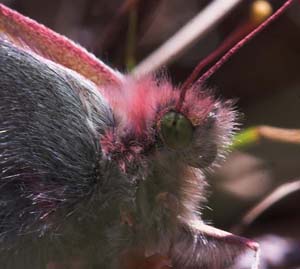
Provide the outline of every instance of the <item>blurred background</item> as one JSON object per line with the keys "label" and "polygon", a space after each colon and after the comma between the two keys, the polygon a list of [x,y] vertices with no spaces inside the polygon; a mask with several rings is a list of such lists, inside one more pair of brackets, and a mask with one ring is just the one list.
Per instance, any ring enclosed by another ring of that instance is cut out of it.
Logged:
{"label": "blurred background", "polygon": [[[138,0],[54,0],[50,1],[30,0],[0,0],[1,2],[49,27],[54,30],[71,38],[86,48],[111,66],[123,72],[127,71],[154,51],[212,1],[206,0]],[[250,126],[265,125],[295,129],[300,128],[300,6],[296,1],[287,11],[238,52],[208,80],[207,85],[215,89],[218,96],[226,99],[233,98],[237,101],[237,107],[241,114],[240,121],[242,129]],[[280,185],[300,178],[300,145],[263,140],[238,150],[233,150],[224,164],[213,173],[208,174],[210,196],[204,214],[204,218],[218,227],[230,231],[239,223],[246,212]],[[285,249],[290,262],[296,260],[291,266],[279,267],[285,258],[284,254],[280,262],[269,262],[274,268],[295,268],[300,265],[300,191],[296,191],[273,204],[247,227],[239,231],[242,235],[256,237],[273,245],[279,245]],[[192,71],[199,61],[215,49],[242,21],[248,13],[252,1],[245,0],[202,38],[163,68],[175,84],[181,84]],[[285,2],[281,0],[270,1],[275,10]]]}

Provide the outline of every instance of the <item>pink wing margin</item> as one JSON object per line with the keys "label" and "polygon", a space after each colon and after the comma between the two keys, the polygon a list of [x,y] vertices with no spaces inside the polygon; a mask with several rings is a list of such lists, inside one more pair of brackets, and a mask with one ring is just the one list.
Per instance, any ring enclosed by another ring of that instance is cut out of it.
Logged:
{"label": "pink wing margin", "polygon": [[0,4],[0,38],[7,40],[23,50],[31,51],[47,59],[64,66],[75,71],[93,82],[98,86],[107,85],[120,85],[123,79],[123,75],[112,69],[86,50],[69,39],[59,34],[29,18],[22,15],[17,12],[10,9],[2,4]]}

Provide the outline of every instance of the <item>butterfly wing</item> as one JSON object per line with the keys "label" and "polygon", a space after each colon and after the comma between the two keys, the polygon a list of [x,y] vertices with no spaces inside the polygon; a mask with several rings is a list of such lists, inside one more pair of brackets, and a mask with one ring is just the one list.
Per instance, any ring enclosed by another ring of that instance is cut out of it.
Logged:
{"label": "butterfly wing", "polygon": [[54,62],[64,66],[77,72],[93,82],[97,85],[100,86],[104,84],[115,85],[121,84],[122,76],[119,72],[115,71],[99,60],[92,54],[88,52],[83,48],[67,38],[38,23],[33,20],[18,13],[1,4],[0,5],[0,38],[7,40],[24,50],[31,51]]}
{"label": "butterfly wing", "polygon": [[103,261],[103,256],[94,253],[103,247],[103,232],[108,218],[104,216],[103,209],[111,217],[109,210],[115,211],[114,207],[106,208],[112,193],[116,190],[114,183],[122,189],[123,182],[114,172],[114,180],[108,180],[105,170],[105,161],[102,157],[99,137],[108,129],[114,127],[114,120],[111,109],[99,90],[104,85],[112,86],[119,85],[123,79],[122,75],[114,71],[85,50],[66,38],[0,4],[0,160],[0,264],[8,269],[30,268],[39,269],[52,262],[68,262],[76,258],[100,265]]}
{"label": "butterfly wing", "polygon": [[[39,56],[20,49],[11,43],[0,39],[0,187],[0,265],[7,269],[28,268],[45,268],[44,264],[52,259],[57,246],[64,244],[64,253],[84,253],[84,246],[97,235],[97,231],[103,231],[103,222],[102,205],[107,201],[110,188],[106,186],[106,192],[102,195],[101,189],[105,180],[103,173],[101,149],[98,137],[114,124],[110,108],[93,83],[71,70]],[[72,248],[80,245],[80,251]],[[92,245],[98,243],[101,247],[101,239]],[[66,251],[70,247],[70,252]]]}
{"label": "butterfly wing", "polygon": [[248,239],[234,235],[224,231],[205,224],[200,222],[182,228],[176,240],[177,243],[173,245],[172,254],[172,259],[175,268],[195,269],[202,268],[211,268],[215,269],[220,268],[229,268],[236,262],[241,254],[249,250],[253,252],[253,259],[249,261],[249,268],[257,269],[258,249],[259,247],[257,243]]}

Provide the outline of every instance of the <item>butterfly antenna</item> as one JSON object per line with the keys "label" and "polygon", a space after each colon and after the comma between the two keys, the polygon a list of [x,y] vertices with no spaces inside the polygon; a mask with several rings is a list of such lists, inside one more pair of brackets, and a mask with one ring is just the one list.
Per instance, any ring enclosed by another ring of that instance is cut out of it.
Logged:
{"label": "butterfly antenna", "polygon": [[181,88],[181,94],[180,99],[184,99],[185,92],[190,88],[201,72],[204,69],[210,64],[222,55],[227,51],[239,40],[252,30],[254,25],[250,22],[246,22],[246,23],[240,26],[228,37],[222,42],[220,46],[215,49],[214,51],[207,56],[195,67],[190,76],[186,79]]}
{"label": "butterfly antenna", "polygon": [[[196,81],[195,85],[203,85],[207,80],[210,77],[225,63],[241,48],[260,32],[269,24],[282,14],[294,0],[287,0],[281,7],[277,9],[275,13],[269,16],[272,12],[272,8],[268,2],[262,0],[258,0],[252,6],[252,10],[250,20],[239,27],[227,38],[221,44],[221,45],[199,63],[195,68],[190,76],[186,80],[182,85],[179,100],[177,106],[177,108],[179,111],[185,98],[186,93],[191,87],[201,71],[216,59],[220,57],[220,55],[224,55]],[[260,5],[264,4],[264,8],[260,9],[263,6],[258,6],[258,2]],[[262,21],[267,17],[268,17],[264,22],[260,22]],[[261,23],[257,28],[257,23]]]}

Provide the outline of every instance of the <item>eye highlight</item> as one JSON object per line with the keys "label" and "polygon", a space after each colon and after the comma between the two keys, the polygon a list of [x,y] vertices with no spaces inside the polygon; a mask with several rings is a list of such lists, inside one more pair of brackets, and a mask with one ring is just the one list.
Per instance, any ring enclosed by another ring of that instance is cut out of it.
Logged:
{"label": "eye highlight", "polygon": [[164,143],[170,148],[176,150],[182,149],[188,146],[192,141],[193,134],[194,128],[192,124],[189,119],[188,119],[183,115],[173,111],[168,112],[162,117],[160,125],[160,135]]}

